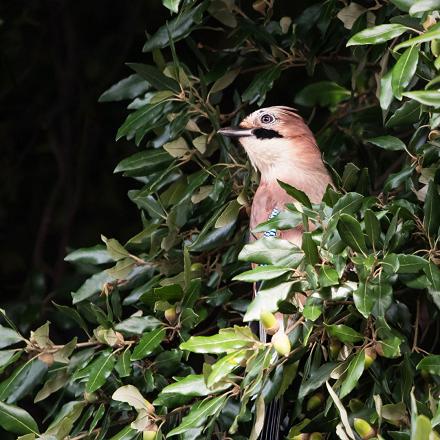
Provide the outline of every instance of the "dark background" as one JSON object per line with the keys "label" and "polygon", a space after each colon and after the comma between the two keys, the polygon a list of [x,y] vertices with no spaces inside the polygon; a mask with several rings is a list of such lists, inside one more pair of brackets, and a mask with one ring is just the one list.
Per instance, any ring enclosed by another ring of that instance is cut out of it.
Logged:
{"label": "dark background", "polygon": [[[126,196],[130,182],[112,172],[119,161],[136,151],[135,145],[124,140],[115,142],[116,131],[127,115],[126,102],[98,103],[99,96],[113,84],[132,73],[125,62],[152,62],[151,54],[141,53],[147,32],[152,33],[170,18],[170,13],[159,0],[104,1],[40,0],[31,1],[15,0],[0,3],[0,241],[1,304],[24,331],[54,316],[51,300],[70,305],[70,292],[76,289],[84,278],[72,269],[63,259],[69,250],[94,245],[100,242],[100,234],[117,238],[122,242],[138,232],[141,226],[138,211]],[[265,104],[292,105],[295,95],[309,80],[304,68],[290,70],[277,81]],[[303,2],[277,1],[274,17],[298,17],[304,9]],[[190,63],[192,56],[183,41],[177,44],[178,55]],[[208,45],[216,33],[202,30],[197,32],[198,41]],[[350,75],[350,70],[336,60],[334,68],[338,70],[340,76]],[[321,111],[315,115],[311,128],[319,134]],[[251,7],[252,1],[242,3],[247,13],[254,17],[260,17]],[[243,91],[255,75],[251,72],[240,80]],[[227,90],[221,108],[228,112],[228,95]],[[317,2],[308,0],[307,6]],[[324,151],[330,161],[332,155]],[[219,24],[213,19],[211,26]]]}
{"label": "dark background", "polygon": [[124,103],[98,103],[99,97],[109,86],[131,73],[124,63],[131,60],[141,62],[150,56],[140,53],[145,40],[146,23],[150,22],[152,32],[169,16],[159,1],[133,0],[129,2],[109,1],[12,1],[0,3],[0,146],[1,150],[0,213],[0,251],[1,305],[10,313],[24,317],[27,313],[29,319],[20,319],[22,323],[44,318],[45,310],[55,296],[68,299],[70,288],[76,282],[63,259],[68,249],[99,243],[99,233],[125,238],[138,230],[136,210],[126,197],[127,181],[111,173],[119,160],[135,150],[135,146],[122,141],[114,142],[116,131],[126,115]]}

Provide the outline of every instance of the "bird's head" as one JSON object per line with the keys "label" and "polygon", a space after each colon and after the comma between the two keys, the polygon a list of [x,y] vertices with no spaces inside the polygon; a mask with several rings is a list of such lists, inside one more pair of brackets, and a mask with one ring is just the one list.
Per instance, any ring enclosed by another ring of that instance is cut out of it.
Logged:
{"label": "bird's head", "polygon": [[316,166],[316,161],[322,163],[320,155],[314,136],[301,117],[291,107],[275,106],[260,109],[252,113],[241,122],[238,127],[228,127],[220,129],[218,133],[225,136],[237,138],[246,151],[254,167],[260,170],[263,180],[273,180],[282,177],[287,173],[295,172],[295,167],[299,171]]}

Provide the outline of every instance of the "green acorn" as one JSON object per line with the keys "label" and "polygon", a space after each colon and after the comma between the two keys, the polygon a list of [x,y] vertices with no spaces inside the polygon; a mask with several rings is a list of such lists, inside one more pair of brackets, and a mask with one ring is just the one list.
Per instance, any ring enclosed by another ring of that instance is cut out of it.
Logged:
{"label": "green acorn", "polygon": [[317,393],[315,394],[309,398],[306,404],[306,411],[309,412],[313,411],[320,407],[323,403],[325,399],[324,395],[321,393]]}
{"label": "green acorn", "polygon": [[342,347],[342,345],[340,341],[336,339],[332,339],[330,342],[329,347],[330,357],[332,360],[336,360]]}
{"label": "green acorn", "polygon": [[170,324],[174,324],[176,322],[177,318],[176,308],[174,306],[165,310],[164,314],[165,318]]}
{"label": "green acorn", "polygon": [[263,311],[260,316],[260,321],[264,327],[266,331],[266,333],[270,335],[274,335],[279,329],[280,325],[276,318],[271,312]]}
{"label": "green acorn", "polygon": [[298,434],[293,437],[292,436],[292,440],[309,440],[310,434],[306,433],[300,433],[302,434]]}
{"label": "green acorn", "polygon": [[366,440],[370,439],[376,435],[375,429],[366,421],[364,419],[358,418],[354,418],[354,427],[356,431],[362,439],[362,440]]}
{"label": "green acorn", "polygon": [[370,347],[365,349],[365,357],[364,368],[367,369],[370,367],[375,360],[377,356],[376,352],[377,351],[373,348]]}
{"label": "green acorn", "polygon": [[286,356],[290,353],[291,347],[290,341],[287,335],[283,332],[278,331],[278,332],[273,335],[271,341],[274,347],[278,354],[282,356]]}
{"label": "green acorn", "polygon": [[151,430],[147,430],[149,431],[143,431],[143,440],[154,440],[156,439],[157,431]]}
{"label": "green acorn", "polygon": [[322,433],[318,432],[314,432],[310,434],[309,440],[322,440],[323,438],[323,437]]}

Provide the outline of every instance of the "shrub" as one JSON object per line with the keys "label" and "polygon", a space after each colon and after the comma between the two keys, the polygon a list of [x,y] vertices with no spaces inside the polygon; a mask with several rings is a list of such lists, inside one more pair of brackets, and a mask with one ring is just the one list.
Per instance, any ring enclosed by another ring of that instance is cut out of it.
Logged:
{"label": "shrub", "polygon": [[[175,14],[146,41],[143,51],[152,55],[150,64],[127,64],[135,72],[106,91],[100,101],[129,100],[129,113],[116,135],[133,141],[139,150],[119,163],[115,170],[134,181],[128,196],[138,208],[143,229],[122,245],[117,239],[102,237],[104,244],[74,251],[65,258],[90,276],[72,296],[73,306],[55,305],[78,330],[78,336],[59,345],[51,341],[50,322],[23,336],[3,311],[0,358],[3,379],[0,385],[0,426],[27,439],[123,439],[167,437],[257,439],[268,403],[282,396],[286,415],[281,424],[288,439],[312,433],[345,439],[368,438],[419,439],[438,436],[440,356],[435,354],[439,335],[440,278],[438,242],[440,221],[439,154],[440,93],[438,83],[440,27],[436,2],[396,0],[345,4],[331,0],[316,3],[290,16],[282,15],[285,6],[262,0],[245,9],[232,0],[162,1]],[[321,204],[312,204],[304,193],[283,185],[300,203],[287,206],[284,214],[257,227],[261,230],[313,223],[316,229],[305,233],[301,250],[283,239],[265,238],[247,245],[248,212],[257,178],[239,147],[215,134],[220,125],[237,123],[250,109],[268,102],[274,87],[285,92],[308,118],[334,177],[336,188],[328,188]],[[283,347],[259,341],[247,324],[277,310],[289,318]],[[252,283],[264,281],[258,297],[252,300]],[[303,307],[296,294],[308,293]],[[48,413],[38,423],[31,414]]]}

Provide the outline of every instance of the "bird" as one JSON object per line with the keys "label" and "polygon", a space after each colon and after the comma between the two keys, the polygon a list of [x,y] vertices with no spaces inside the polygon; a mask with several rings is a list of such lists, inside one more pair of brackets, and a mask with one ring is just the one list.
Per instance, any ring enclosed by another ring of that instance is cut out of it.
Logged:
{"label": "bird", "polygon": [[[332,179],[326,168],[313,133],[295,109],[285,106],[274,106],[256,110],[242,120],[238,127],[225,127],[218,130],[219,135],[236,138],[246,152],[252,165],[260,174],[260,181],[252,201],[250,217],[250,232],[258,225],[279,214],[287,204],[295,201],[279,184],[280,180],[304,192],[312,203],[320,203],[328,186],[332,184]],[[280,428],[282,417],[282,399],[271,401],[267,409],[263,428],[259,440],[278,440],[280,436]],[[304,230],[303,224],[291,229],[279,231],[268,231],[262,234],[250,234],[251,241],[258,239],[262,236],[276,236],[287,240],[300,247]],[[259,329],[260,340],[266,342],[267,336],[261,323]],[[280,331],[284,331],[283,315],[277,312],[276,317],[280,325]],[[254,283],[254,295],[258,295],[258,288]]]}
{"label": "bird", "polygon": [[[320,203],[328,185],[333,183],[323,161],[315,137],[300,115],[292,108],[284,106],[273,106],[254,111],[241,122],[238,127],[228,127],[222,128],[217,132],[224,136],[236,138],[246,152],[253,167],[260,172],[260,182],[252,201],[250,219],[250,230],[254,229],[257,225],[268,220],[272,213],[283,210],[286,203],[292,203],[294,199],[284,191],[279,184],[278,180],[286,183],[302,191],[308,196],[312,203]],[[302,242],[303,225],[292,229],[279,231],[278,236],[287,240],[300,247]]]}

